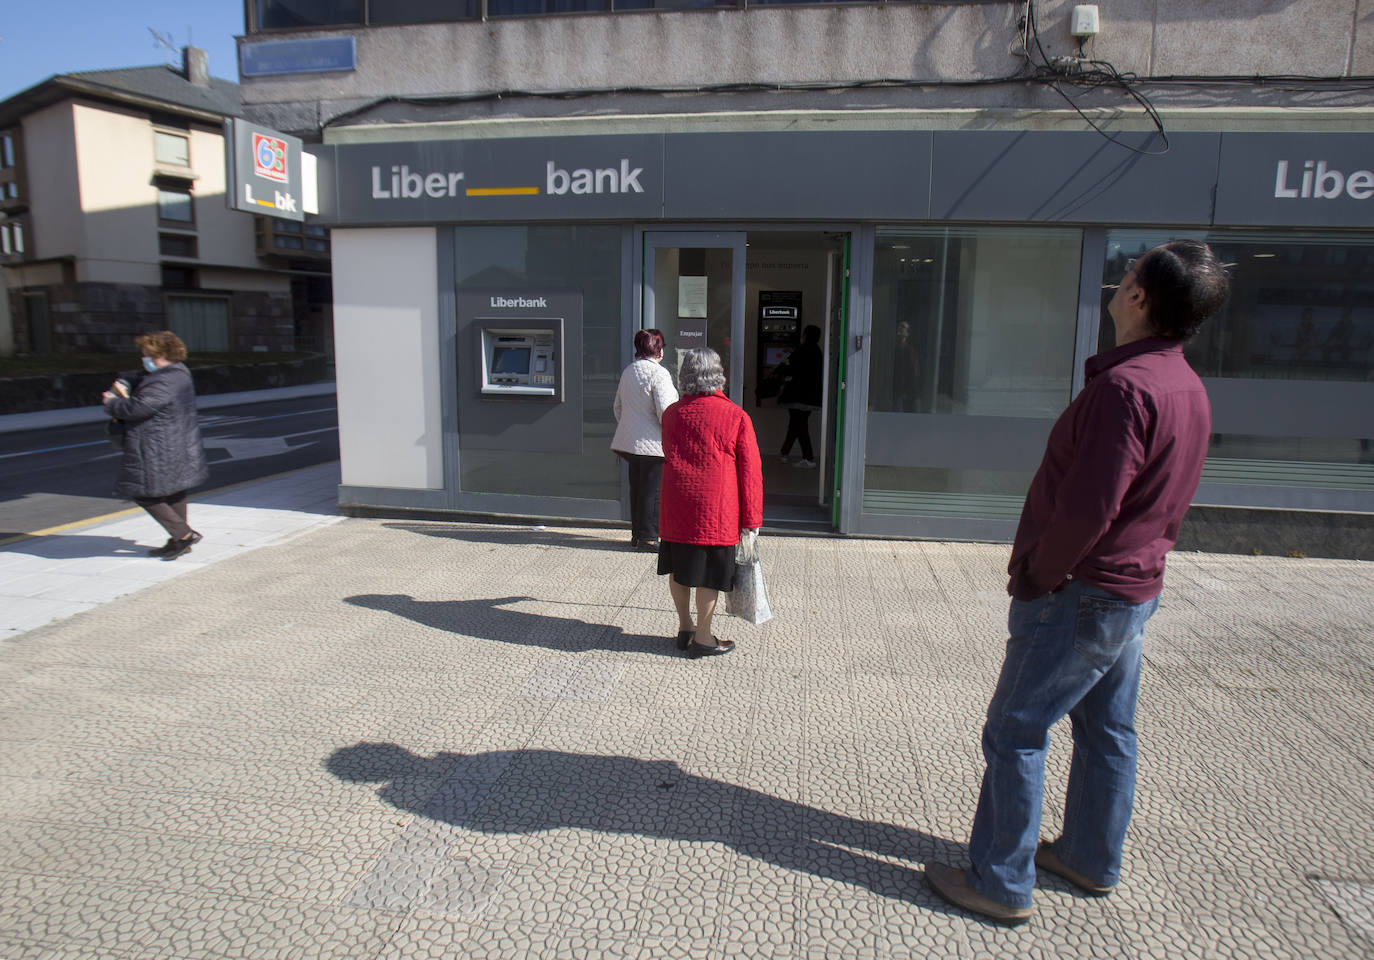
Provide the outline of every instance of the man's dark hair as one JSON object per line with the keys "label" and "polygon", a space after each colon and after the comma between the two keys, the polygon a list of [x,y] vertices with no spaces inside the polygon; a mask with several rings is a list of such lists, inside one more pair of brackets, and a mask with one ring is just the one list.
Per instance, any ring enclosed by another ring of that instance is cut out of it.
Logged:
{"label": "man's dark hair", "polygon": [[1135,277],[1145,296],[1149,322],[1156,336],[1175,341],[1186,341],[1192,338],[1204,323],[1220,309],[1229,295],[1229,278],[1220,260],[1206,243],[1198,240],[1184,239],[1169,242],[1151,251],[1136,264]]}

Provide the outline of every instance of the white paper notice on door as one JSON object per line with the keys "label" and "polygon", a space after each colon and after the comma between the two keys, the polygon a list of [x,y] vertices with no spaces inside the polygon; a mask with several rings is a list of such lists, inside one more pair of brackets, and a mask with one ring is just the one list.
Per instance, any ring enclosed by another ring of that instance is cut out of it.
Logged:
{"label": "white paper notice on door", "polygon": [[678,318],[707,318],[707,278],[703,276],[679,276],[678,281]]}

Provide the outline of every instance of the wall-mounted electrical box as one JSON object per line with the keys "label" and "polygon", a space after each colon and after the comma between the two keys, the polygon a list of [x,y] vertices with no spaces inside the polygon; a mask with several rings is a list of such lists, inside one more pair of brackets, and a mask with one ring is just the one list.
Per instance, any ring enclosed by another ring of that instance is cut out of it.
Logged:
{"label": "wall-mounted electrical box", "polygon": [[1074,6],[1071,17],[1070,34],[1076,37],[1088,37],[1095,36],[1100,32],[1099,9],[1096,4],[1083,4]]}

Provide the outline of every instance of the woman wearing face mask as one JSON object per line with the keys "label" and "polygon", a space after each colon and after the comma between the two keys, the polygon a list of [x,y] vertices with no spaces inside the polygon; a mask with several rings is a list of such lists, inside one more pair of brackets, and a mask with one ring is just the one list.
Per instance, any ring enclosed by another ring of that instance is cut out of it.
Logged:
{"label": "woman wearing face mask", "polygon": [[170,330],[138,336],[135,341],[141,352],[145,374],[138,378],[131,390],[120,380],[101,396],[107,413],[125,424],[122,459],[114,492],[142,506],[170,534],[166,545],[148,552],[169,562],[187,553],[203,536],[187,525],[187,491],[207,480],[209,473],[197,420],[195,395],[191,376],[183,361],[188,356],[184,343]]}
{"label": "woman wearing face mask", "polygon": [[665,339],[657,328],[637,331],[634,338],[635,359],[622,373],[613,408],[618,425],[610,447],[629,465],[632,549],[654,552],[658,549],[659,502],[661,474],[664,464],[660,423],[664,410],[679,399],[670,374],[661,366]]}

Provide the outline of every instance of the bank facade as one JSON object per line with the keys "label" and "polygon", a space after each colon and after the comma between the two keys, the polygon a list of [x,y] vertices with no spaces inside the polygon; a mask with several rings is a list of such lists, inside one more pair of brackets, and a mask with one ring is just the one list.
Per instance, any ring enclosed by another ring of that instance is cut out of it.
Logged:
{"label": "bank facade", "polygon": [[[680,348],[705,343],[720,352],[729,372],[728,394],[753,416],[765,458],[765,522],[854,534],[1008,541],[1051,424],[1082,385],[1082,361],[1112,342],[1105,305],[1133,257],[1168,238],[1203,237],[1231,264],[1234,295],[1186,352],[1213,400],[1214,434],[1196,507],[1368,520],[1374,509],[1374,136],[1369,93],[1356,85],[1338,107],[1306,112],[1287,105],[1163,111],[1165,129],[1121,120],[1098,131],[1049,103],[1009,106],[949,93],[929,110],[873,102],[837,111],[813,95],[800,109],[764,110],[756,98],[683,113],[604,95],[599,109],[556,112],[542,103],[519,117],[486,118],[468,102],[379,100],[319,128],[320,222],[332,227],[343,505],[372,510],[416,510],[611,521],[628,517],[625,476],[610,451],[612,398],[636,329],[656,326],[668,337],[670,370]],[[758,388],[770,369],[809,324],[820,326],[827,360],[825,407],[811,419],[820,468],[805,471],[777,457],[787,415]],[[263,122],[290,118],[269,106],[271,79],[258,84]],[[553,359],[537,378],[529,354]]]}

